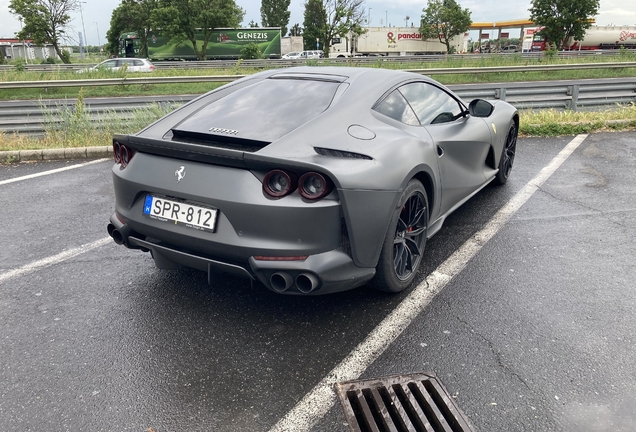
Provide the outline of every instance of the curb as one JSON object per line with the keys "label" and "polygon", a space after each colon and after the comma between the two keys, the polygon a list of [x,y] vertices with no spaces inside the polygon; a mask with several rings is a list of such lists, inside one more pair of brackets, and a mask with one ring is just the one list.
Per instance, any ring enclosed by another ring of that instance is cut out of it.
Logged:
{"label": "curb", "polygon": [[65,148],[53,149],[31,150],[9,151],[0,151],[0,163],[12,163],[32,161],[66,160],[79,159],[95,159],[107,157],[112,157],[113,151],[112,146],[99,146],[95,147]]}

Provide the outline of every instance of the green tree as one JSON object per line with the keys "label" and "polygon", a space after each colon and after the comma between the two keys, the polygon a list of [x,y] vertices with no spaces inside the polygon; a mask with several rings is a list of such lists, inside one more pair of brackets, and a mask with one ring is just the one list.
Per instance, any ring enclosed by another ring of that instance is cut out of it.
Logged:
{"label": "green tree", "polygon": [[472,22],[471,17],[471,12],[467,9],[462,9],[460,5],[454,0],[429,0],[428,6],[424,9],[419,30],[423,39],[437,38],[440,42],[445,44],[449,54],[454,52],[454,46],[451,46],[451,39],[466,32],[469,28]]}
{"label": "green tree", "polygon": [[303,30],[298,23],[295,23],[291,28],[289,32],[289,36],[301,36],[303,32]]}
{"label": "green tree", "polygon": [[303,34],[304,50],[312,50],[316,48],[316,42],[317,40],[321,42],[321,46],[325,46],[324,41],[324,37],[327,19],[327,15],[322,0],[309,0],[305,3],[304,18],[304,30]]}
{"label": "green tree", "polygon": [[287,27],[290,17],[290,12],[289,8],[291,0],[261,0],[261,10],[260,8],[262,23],[263,27],[281,27],[281,36],[285,36],[287,32]]}
{"label": "green tree", "polygon": [[[214,28],[223,27],[235,28],[239,26],[245,13],[233,0],[159,0],[159,7],[153,12],[153,20],[157,28],[161,28],[164,35],[178,42],[188,41],[192,44],[195,54],[199,60],[204,60],[209,42]],[[203,34],[203,40],[198,40],[197,36]]]}
{"label": "green tree", "polygon": [[545,27],[538,33],[546,39],[546,41],[557,45],[562,50],[568,43],[571,37],[575,40],[582,40],[586,31],[591,25],[590,19],[596,16],[598,12],[600,0],[532,0],[530,11],[530,18],[537,25]]}
{"label": "green tree", "polygon": [[305,12],[304,31],[305,49],[315,49],[315,42],[317,38],[327,58],[331,41],[334,37],[339,36],[346,37],[351,36],[355,37],[361,35],[364,31],[361,25],[365,19],[364,0],[308,0],[305,4]]}
{"label": "green tree", "polygon": [[241,49],[240,54],[240,59],[262,59],[263,55],[258,44],[252,42],[247,44]]}
{"label": "green tree", "polygon": [[248,26],[251,28],[257,28],[259,27],[258,23],[252,20],[248,23]]}
{"label": "green tree", "polygon": [[148,39],[150,32],[153,27],[153,12],[158,6],[158,0],[122,0],[121,4],[113,10],[111,17],[110,27],[107,33],[107,42],[106,51],[113,55],[119,54],[119,38],[122,33],[129,32],[136,32],[140,40],[140,57],[148,57]]}
{"label": "green tree", "polygon": [[69,57],[63,54],[60,44],[66,34],[65,30],[71,19],[69,13],[78,7],[77,0],[11,0],[9,4],[9,9],[12,14],[19,16],[24,23],[22,30],[16,34],[19,39],[33,39],[34,43],[38,45],[42,45],[48,42],[53,45],[55,51],[60,58],[66,63],[70,62]]}

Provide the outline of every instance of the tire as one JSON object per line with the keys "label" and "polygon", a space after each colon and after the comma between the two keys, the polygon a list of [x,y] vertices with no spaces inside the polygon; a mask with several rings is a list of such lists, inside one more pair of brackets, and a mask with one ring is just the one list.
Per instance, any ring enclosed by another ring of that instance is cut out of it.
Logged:
{"label": "tire", "polygon": [[398,208],[393,213],[382,248],[374,279],[370,282],[370,286],[379,290],[395,293],[400,292],[410,286],[414,279],[421,262],[425,247],[427,236],[428,214],[428,201],[426,191],[421,183],[416,180],[411,180],[400,197]]}
{"label": "tire", "polygon": [[518,132],[516,124],[514,120],[512,120],[508,130],[508,132],[498,168],[500,168],[493,182],[496,185],[504,185],[507,181],[510,175],[514,162],[516,151],[516,145]]}

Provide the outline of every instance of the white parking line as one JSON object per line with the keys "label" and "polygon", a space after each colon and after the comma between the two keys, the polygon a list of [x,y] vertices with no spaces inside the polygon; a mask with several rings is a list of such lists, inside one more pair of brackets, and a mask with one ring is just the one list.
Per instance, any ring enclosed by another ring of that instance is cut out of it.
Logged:
{"label": "white parking line", "polygon": [[64,251],[56,255],[42,259],[13,270],[0,274],[0,284],[12,278],[20,276],[61,262],[90,251],[113,241],[110,237],[106,237],[91,243],[86,244],[75,248]]}
{"label": "white parking line", "polygon": [[61,168],[51,170],[19,177],[14,178],[0,181],[0,186],[11,183],[30,179],[61,172],[73,169],[78,168],[108,160],[106,157],[101,159],[93,160],[85,163],[73,165]]}
{"label": "white parking line", "polygon": [[388,347],[428,305],[437,294],[457,275],[464,269],[468,261],[477,254],[480,250],[561,165],[585,139],[588,135],[578,135],[569,144],[520,191],[494,215],[484,228],[470,238],[419,285],[339,364],[325,377],[272,428],[269,432],[295,432],[308,431],[330,410],[336,400],[333,385],[337,382],[357,379]]}

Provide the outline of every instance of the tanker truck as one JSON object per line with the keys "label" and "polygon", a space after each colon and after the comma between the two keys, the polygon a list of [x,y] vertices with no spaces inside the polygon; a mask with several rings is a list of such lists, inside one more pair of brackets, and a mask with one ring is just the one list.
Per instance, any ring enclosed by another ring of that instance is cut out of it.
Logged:
{"label": "tanker truck", "polygon": [[[630,49],[636,49],[636,26],[592,26],[587,30],[583,40],[579,41],[569,38],[564,45],[564,50],[587,50],[610,49],[618,49],[622,47]],[[540,33],[541,27],[535,31],[532,44],[532,51],[544,51],[546,48],[546,41]]]}

